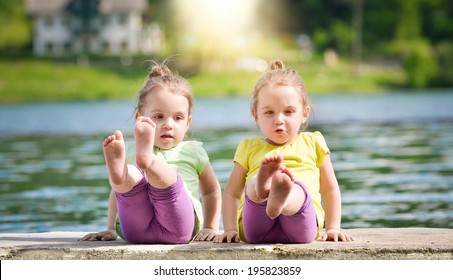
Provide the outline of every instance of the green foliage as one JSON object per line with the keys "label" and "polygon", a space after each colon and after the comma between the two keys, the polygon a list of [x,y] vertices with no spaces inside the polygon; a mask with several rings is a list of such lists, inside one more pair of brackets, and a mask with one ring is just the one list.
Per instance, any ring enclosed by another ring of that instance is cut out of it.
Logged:
{"label": "green foliage", "polygon": [[331,32],[335,42],[338,50],[340,54],[345,55],[349,55],[350,53],[352,38],[352,30],[350,25],[342,21],[335,21],[332,27],[332,31]]}
{"label": "green foliage", "polygon": [[437,47],[437,52],[439,67],[438,75],[436,77],[434,83],[435,86],[446,86],[453,87],[453,43],[449,41],[445,41],[440,43]]}
{"label": "green foliage", "polygon": [[418,88],[422,88],[427,87],[436,75],[438,71],[438,63],[436,59],[433,55],[430,44],[424,40],[418,40],[416,41],[412,41],[408,47],[408,51],[404,55],[403,66],[407,76],[408,85],[412,87]]}
{"label": "green foliage", "polygon": [[393,52],[401,58],[406,78],[406,86],[416,88],[423,88],[431,85],[439,71],[437,58],[435,56],[432,47],[428,41],[421,39],[415,39],[413,40],[403,40],[397,41],[392,45]]}
{"label": "green foliage", "polygon": [[315,30],[312,37],[313,37],[313,41],[315,46],[317,50],[324,50],[328,48],[329,46],[329,33],[324,30],[320,29],[316,29],[318,30]]}
{"label": "green foliage", "polygon": [[433,53],[433,48],[431,42],[428,40],[423,38],[420,17],[420,4],[422,0],[400,0],[400,9],[402,14],[397,27],[396,38],[397,53],[401,55],[403,62],[403,67],[407,77],[407,82],[408,86],[416,88],[423,88],[429,86],[438,74],[438,62]]}
{"label": "green foliage", "polygon": [[0,3],[0,48],[18,48],[22,46],[30,43],[31,39],[31,24],[25,13],[23,5],[23,1],[3,0]]}
{"label": "green foliage", "polygon": [[400,12],[398,24],[396,32],[396,37],[401,40],[410,40],[421,37],[421,28],[419,10],[419,0],[399,0],[400,8]]}

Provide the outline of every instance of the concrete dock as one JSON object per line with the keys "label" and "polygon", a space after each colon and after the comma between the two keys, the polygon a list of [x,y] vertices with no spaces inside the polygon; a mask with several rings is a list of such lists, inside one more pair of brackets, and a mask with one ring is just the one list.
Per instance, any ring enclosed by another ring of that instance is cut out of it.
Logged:
{"label": "concrete dock", "polygon": [[87,232],[57,232],[35,233],[0,233],[0,260],[126,260],[262,260],[281,260],[286,259],[309,260],[447,260],[453,260],[453,229],[431,228],[369,228],[367,229],[349,229],[344,231],[356,237],[355,242],[328,242],[316,241],[309,244],[247,244],[243,243],[217,244],[210,242],[194,242],[183,245],[141,245],[129,244],[120,239],[113,241],[80,241]]}

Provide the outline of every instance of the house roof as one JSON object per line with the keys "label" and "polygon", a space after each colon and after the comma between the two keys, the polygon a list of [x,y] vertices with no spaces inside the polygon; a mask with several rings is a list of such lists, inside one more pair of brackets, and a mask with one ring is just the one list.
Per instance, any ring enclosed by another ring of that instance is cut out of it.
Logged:
{"label": "house roof", "polygon": [[[104,14],[119,12],[141,11],[145,11],[148,6],[147,0],[126,0],[128,1],[120,0],[99,0],[99,11]],[[58,13],[64,10],[73,0],[26,0],[26,9],[29,14],[34,15],[49,15],[53,14]]]}
{"label": "house roof", "polygon": [[26,9],[29,14],[34,15],[48,15],[57,13],[63,10],[68,4],[71,0],[54,0],[50,1],[42,0],[26,0]]}
{"label": "house roof", "polygon": [[148,8],[148,4],[147,0],[126,0],[128,1],[120,0],[100,0],[99,8],[100,12],[106,14],[114,12],[119,12],[140,11],[144,11]]}

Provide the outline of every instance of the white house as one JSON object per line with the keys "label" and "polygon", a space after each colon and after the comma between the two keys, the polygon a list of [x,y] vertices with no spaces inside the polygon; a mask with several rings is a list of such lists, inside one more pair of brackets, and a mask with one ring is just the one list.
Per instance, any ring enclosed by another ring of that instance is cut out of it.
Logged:
{"label": "white house", "polygon": [[[26,0],[26,10],[33,18],[33,50],[36,55],[60,55],[66,53],[79,53],[83,52],[111,54],[125,54],[148,53],[157,51],[161,43],[161,34],[160,29],[155,27],[143,26],[142,17],[148,7],[147,0],[30,0]],[[150,42],[150,40],[157,41],[159,42]]]}

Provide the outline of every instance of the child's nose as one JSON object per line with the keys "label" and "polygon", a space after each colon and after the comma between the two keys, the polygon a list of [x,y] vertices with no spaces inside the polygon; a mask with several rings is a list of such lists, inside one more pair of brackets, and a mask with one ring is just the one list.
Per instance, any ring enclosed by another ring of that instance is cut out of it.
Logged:
{"label": "child's nose", "polygon": [[275,120],[274,119],[275,123],[276,124],[283,124],[284,122],[284,118],[283,114],[277,114]]}
{"label": "child's nose", "polygon": [[164,129],[171,129],[173,126],[173,120],[171,118],[167,118],[167,120],[166,118],[163,124]]}

